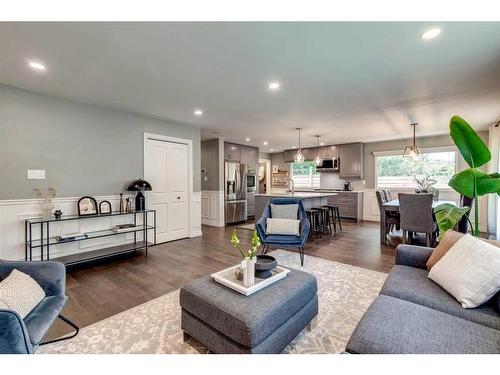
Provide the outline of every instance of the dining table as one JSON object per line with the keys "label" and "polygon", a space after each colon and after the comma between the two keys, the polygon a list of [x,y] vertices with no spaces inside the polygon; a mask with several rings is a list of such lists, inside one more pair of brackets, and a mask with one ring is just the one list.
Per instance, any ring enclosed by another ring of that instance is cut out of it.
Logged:
{"label": "dining table", "polygon": [[[386,245],[387,245],[387,237],[386,228],[387,212],[399,212],[399,199],[394,199],[384,203],[380,207],[380,243]],[[456,201],[448,200],[434,200],[432,204],[432,208],[433,210],[438,206],[442,204],[447,203],[457,205]]]}

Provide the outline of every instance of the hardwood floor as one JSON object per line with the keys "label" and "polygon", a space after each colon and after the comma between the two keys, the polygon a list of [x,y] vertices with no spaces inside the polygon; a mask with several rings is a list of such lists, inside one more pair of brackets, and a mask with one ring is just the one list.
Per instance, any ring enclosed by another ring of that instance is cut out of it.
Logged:
{"label": "hardwood floor", "polygon": [[[67,280],[67,294],[70,299],[62,313],[81,327],[86,326],[175,290],[194,279],[232,265],[240,260],[238,252],[231,246],[229,241],[233,227],[223,228],[203,226],[203,237],[191,238],[158,245],[150,249],[147,258],[141,253],[134,256],[112,260],[105,263],[68,271]],[[379,228],[378,223],[365,222],[358,224],[350,222],[343,222],[343,230],[335,237],[327,237],[308,243],[305,249],[306,254],[387,273],[394,264],[394,248],[379,244]],[[46,339],[57,337],[70,331],[61,321],[57,321]],[[235,227],[243,244],[249,244],[252,231]],[[297,265],[299,265],[299,257],[297,253]]]}

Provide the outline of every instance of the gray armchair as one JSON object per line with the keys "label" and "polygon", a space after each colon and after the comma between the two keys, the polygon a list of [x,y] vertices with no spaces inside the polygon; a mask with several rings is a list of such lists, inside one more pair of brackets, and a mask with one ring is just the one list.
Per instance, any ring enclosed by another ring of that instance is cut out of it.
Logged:
{"label": "gray armchair", "polygon": [[[49,261],[43,262],[0,261],[0,277],[5,276],[15,269],[29,275],[40,284],[46,295],[44,299],[23,319],[14,311],[6,309],[0,309],[0,354],[31,354],[41,345],[74,337],[78,334],[79,328],[69,320],[63,317],[60,313],[68,298],[65,294],[66,272],[65,267],[62,263]],[[70,336],[42,343],[43,338],[58,317],[73,328],[75,332]]]}

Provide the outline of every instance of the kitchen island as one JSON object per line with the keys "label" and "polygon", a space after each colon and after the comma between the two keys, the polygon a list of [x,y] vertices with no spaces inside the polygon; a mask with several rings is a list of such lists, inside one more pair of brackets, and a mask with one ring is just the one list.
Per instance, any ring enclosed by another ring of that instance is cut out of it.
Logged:
{"label": "kitchen island", "polygon": [[294,193],[287,193],[255,194],[255,215],[256,221],[261,217],[263,211],[271,199],[280,198],[294,198],[298,199],[302,201],[305,209],[308,209],[312,207],[320,207],[328,204],[328,198],[338,194],[334,192],[296,192]]}

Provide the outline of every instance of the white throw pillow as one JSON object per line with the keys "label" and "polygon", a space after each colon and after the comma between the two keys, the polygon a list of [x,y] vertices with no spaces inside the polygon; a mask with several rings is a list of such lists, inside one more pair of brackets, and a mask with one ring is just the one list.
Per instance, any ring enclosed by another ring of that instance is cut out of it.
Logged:
{"label": "white throw pillow", "polygon": [[475,238],[469,234],[467,234],[457,241],[448,251],[430,270],[428,277],[442,287],[459,301],[464,308],[474,308],[484,303],[494,296],[500,289],[500,248]]}
{"label": "white throw pillow", "polygon": [[16,312],[24,319],[46,296],[44,291],[35,280],[28,275],[15,269],[13,269],[9,276],[0,282],[0,306],[6,306],[3,308],[7,308]]}
{"label": "white throw pillow", "polygon": [[271,218],[266,219],[266,234],[294,235],[299,236],[300,234],[300,220],[281,219]]}
{"label": "white throw pillow", "polygon": [[281,219],[285,219],[296,220],[298,217],[298,204],[288,204],[284,205],[276,204],[271,204],[271,216],[272,218]]}

